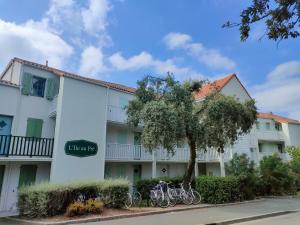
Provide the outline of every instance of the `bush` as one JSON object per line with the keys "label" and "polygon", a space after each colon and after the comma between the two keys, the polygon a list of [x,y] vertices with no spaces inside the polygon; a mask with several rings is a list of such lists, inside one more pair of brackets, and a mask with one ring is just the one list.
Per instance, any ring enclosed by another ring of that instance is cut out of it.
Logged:
{"label": "bush", "polygon": [[249,159],[246,154],[239,155],[235,153],[232,158],[225,166],[226,170],[226,174],[232,176],[236,176],[239,178],[240,184],[241,200],[247,200],[254,199],[256,194],[256,183],[258,179],[257,171],[255,170],[255,166],[254,162]]}
{"label": "bush", "polygon": [[202,197],[203,202],[212,204],[216,204],[232,202],[238,201],[241,199],[240,186],[240,182],[238,177],[230,176],[225,177],[207,176],[201,176],[196,178],[196,189],[200,194]]}
{"label": "bush", "polygon": [[102,212],[104,207],[104,203],[100,200],[94,199],[90,199],[85,203],[86,205],[86,209],[89,213],[96,214],[100,213]]}
{"label": "bush", "polygon": [[67,207],[65,215],[69,217],[79,216],[89,214],[89,213],[94,214],[98,214],[103,212],[104,204],[102,201],[95,199],[89,199],[84,203],[83,203],[79,201],[72,203]]}
{"label": "bush", "polygon": [[69,217],[79,216],[87,214],[87,212],[86,205],[83,203],[79,201],[77,201],[75,202],[70,204],[67,208],[65,215]]}
{"label": "bush", "polygon": [[140,192],[142,196],[142,199],[147,200],[149,200],[150,194],[150,190],[162,180],[166,182],[171,183],[175,185],[179,185],[179,183],[183,182],[183,178],[181,177],[172,177],[174,178],[166,177],[162,177],[158,178],[144,179],[138,181],[136,187],[138,192]]}
{"label": "bush", "polygon": [[295,177],[291,175],[288,164],[283,162],[280,157],[276,154],[269,156],[263,158],[260,163],[260,170],[261,178],[265,183],[265,189],[266,187],[265,193],[268,195],[276,195],[295,194],[296,192],[296,186]]}
{"label": "bush", "polygon": [[124,206],[124,202],[127,197],[127,193],[129,189],[129,185],[128,181],[120,179],[115,180],[92,181],[88,182],[77,182],[61,184],[45,183],[36,184],[31,186],[26,186],[21,188],[18,193],[18,207],[21,215],[32,218],[39,217],[53,216],[65,213],[67,207],[72,203],[76,201],[81,197],[85,200],[92,198],[98,198],[104,202],[105,206],[110,207],[119,208]]}

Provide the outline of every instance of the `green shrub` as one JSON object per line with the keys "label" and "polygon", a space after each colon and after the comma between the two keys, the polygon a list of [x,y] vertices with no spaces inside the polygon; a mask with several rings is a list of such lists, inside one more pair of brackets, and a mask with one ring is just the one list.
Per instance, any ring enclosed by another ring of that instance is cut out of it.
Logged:
{"label": "green shrub", "polygon": [[230,176],[225,177],[207,176],[200,176],[196,178],[196,189],[200,194],[202,197],[203,202],[212,204],[216,204],[232,202],[238,201],[241,199],[240,186],[240,182],[238,177]]}
{"label": "green shrub", "polygon": [[161,177],[159,178],[143,179],[138,181],[136,187],[138,192],[140,192],[142,196],[142,199],[147,200],[149,199],[150,194],[150,190],[162,180],[163,181],[177,185],[183,181],[183,178],[181,177],[172,177],[174,178],[168,177]]}
{"label": "green shrub", "polygon": [[231,176],[235,176],[239,177],[240,184],[241,200],[247,200],[254,199],[256,194],[256,183],[258,179],[258,175],[255,166],[254,162],[249,159],[246,154],[239,155],[235,153],[232,158],[229,162],[225,164],[226,172],[227,175]]}
{"label": "green shrub", "polygon": [[51,216],[57,215],[65,213],[67,207],[72,203],[78,200],[79,196],[83,196],[84,200],[91,198],[98,198],[104,202],[105,206],[117,208],[123,207],[129,189],[129,185],[128,181],[120,179],[115,180],[92,181],[88,182],[75,182],[62,184],[44,183],[37,184],[30,186],[26,186],[21,188],[18,193],[18,205],[20,214],[31,218]]}
{"label": "green shrub", "polygon": [[260,164],[260,170],[261,178],[265,183],[265,189],[266,187],[265,193],[268,195],[276,195],[295,194],[296,192],[296,186],[295,177],[291,175],[288,164],[282,161],[280,157],[276,154],[273,155],[264,157],[261,161]]}

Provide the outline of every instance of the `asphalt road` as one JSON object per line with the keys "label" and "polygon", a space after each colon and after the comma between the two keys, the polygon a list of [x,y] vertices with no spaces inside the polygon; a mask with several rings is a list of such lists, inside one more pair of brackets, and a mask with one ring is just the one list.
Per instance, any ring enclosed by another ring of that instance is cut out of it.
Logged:
{"label": "asphalt road", "polygon": [[[300,211],[300,198],[295,198],[291,199],[270,199],[254,202],[243,204],[220,207],[209,208],[205,209],[200,209],[162,214],[153,215],[122,219],[119,219],[107,221],[93,222],[87,224],[90,225],[197,225],[238,218],[240,218],[282,211]],[[279,216],[286,222],[277,224],[285,224],[290,225],[295,224],[300,225],[299,214],[289,214],[285,216]],[[18,225],[16,224],[3,219],[0,221],[0,225]],[[277,221],[277,217],[273,217],[274,221]],[[271,219],[269,224],[274,224]],[[252,223],[255,224],[266,224],[264,223]],[[241,223],[243,225],[245,225],[249,223]],[[298,220],[298,223],[292,223]]]}
{"label": "asphalt road", "polygon": [[258,220],[256,220],[248,222],[235,224],[236,225],[274,225],[299,225],[300,223],[300,213],[291,213],[293,214],[288,214],[286,215],[269,218]]}

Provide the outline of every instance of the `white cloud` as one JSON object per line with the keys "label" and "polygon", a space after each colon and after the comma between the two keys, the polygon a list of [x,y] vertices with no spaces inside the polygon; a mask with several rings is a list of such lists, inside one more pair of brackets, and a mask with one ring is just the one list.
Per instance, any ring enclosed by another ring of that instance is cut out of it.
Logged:
{"label": "white cloud", "polygon": [[124,58],[120,52],[118,52],[109,57],[109,60],[112,66],[112,69],[114,69],[122,71],[127,70],[131,71],[146,68],[153,69],[157,73],[164,74],[169,72],[173,73],[176,78],[180,80],[191,79],[200,79],[204,77],[202,74],[198,73],[190,68],[186,67],[181,67],[175,64],[175,60],[171,59],[164,60],[154,59],[152,55],[144,51],[139,54],[128,58]]}
{"label": "white cloud", "polygon": [[300,120],[300,61],[290,61],[285,63],[280,64],[273,69],[267,76],[267,80],[264,84],[256,86],[252,88],[252,92],[255,99],[257,100],[259,109],[263,111],[269,111],[281,113],[286,114],[293,118]]}
{"label": "white cloud", "polygon": [[14,56],[24,58],[42,63],[48,60],[50,66],[62,67],[64,60],[71,56],[73,52],[73,48],[60,37],[56,34],[49,31],[45,22],[41,21],[42,22],[29,21],[24,24],[17,24],[0,20],[0,44],[1,48],[0,55],[0,62],[8,62],[10,58],[16,57]]}
{"label": "white cloud", "polygon": [[81,58],[79,72],[80,74],[89,76],[93,77],[97,77],[97,73],[98,74],[106,70],[106,67],[104,66],[103,59],[104,58],[101,49],[97,48],[93,46],[88,46],[90,47],[85,48],[81,55]]}
{"label": "white cloud", "polygon": [[90,0],[89,2],[89,6],[87,9],[83,9],[81,13],[85,30],[90,33],[96,33],[98,32],[105,31],[107,24],[107,14],[111,7],[107,0]]}
{"label": "white cloud", "polygon": [[194,42],[192,41],[192,37],[186,34],[182,33],[173,33],[173,32],[168,34],[164,37],[164,41],[168,48],[173,49],[181,49],[185,50],[188,54],[196,58],[199,62],[203,63],[212,68],[221,69],[225,69],[227,70],[235,68],[236,66],[235,62],[231,59],[227,57],[222,55],[217,49],[213,49],[207,48],[201,43]]}

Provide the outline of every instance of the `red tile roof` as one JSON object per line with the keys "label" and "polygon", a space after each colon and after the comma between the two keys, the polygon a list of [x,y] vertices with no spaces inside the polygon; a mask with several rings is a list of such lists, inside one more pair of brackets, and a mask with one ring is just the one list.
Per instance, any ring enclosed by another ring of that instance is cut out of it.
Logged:
{"label": "red tile roof", "polygon": [[297,120],[281,116],[273,114],[274,113],[258,113],[257,117],[263,119],[272,119],[276,121],[276,122],[285,123],[292,123],[299,124],[300,126],[300,122]]}
{"label": "red tile roof", "polygon": [[199,99],[203,98],[208,95],[212,93],[213,91],[220,90],[234,77],[236,77],[236,75],[235,74],[231,74],[221,79],[217,80],[213,82],[203,86],[198,92],[194,94],[195,99]]}
{"label": "red tile roof", "polygon": [[[13,58],[15,59],[12,59],[8,66],[6,70],[9,68],[9,65],[16,61],[22,64],[28,65],[36,68],[45,70],[53,73],[59,76],[63,76],[79,80],[87,82],[92,83],[110,88],[116,89],[127,92],[132,93],[134,93],[136,89],[134,88],[119,84],[90,78],[86,77],[80,76],[76,74],[68,72],[62,70],[37,63],[22,59],[18,58]],[[4,70],[4,72],[3,75],[5,72]]]}

